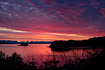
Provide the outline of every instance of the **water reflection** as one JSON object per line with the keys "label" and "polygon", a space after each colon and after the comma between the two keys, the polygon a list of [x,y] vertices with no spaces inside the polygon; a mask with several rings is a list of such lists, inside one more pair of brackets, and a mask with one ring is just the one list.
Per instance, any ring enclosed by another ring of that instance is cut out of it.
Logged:
{"label": "water reflection", "polygon": [[[31,59],[31,56],[35,56],[34,57],[38,62],[40,64],[44,61],[46,61],[46,59],[52,59],[52,56],[50,55],[56,55],[56,60],[58,60],[62,61],[62,55],[65,55],[66,57],[66,59],[70,59],[74,60],[73,56],[75,56],[72,54],[76,53],[76,56],[82,58],[80,59],[85,58],[87,57],[83,56],[85,57],[82,56],[88,51],[90,51],[94,53],[94,51],[92,49],[88,48],[89,49],[83,48],[72,48],[71,50],[65,51],[52,51],[48,46],[51,44],[29,44],[29,46],[19,46],[16,44],[1,44],[0,47],[0,51],[3,51],[6,55],[10,55],[11,57],[12,53],[17,52],[15,53],[21,54],[21,55],[24,60],[24,62],[31,61],[32,57]],[[102,50],[102,48],[98,48],[94,50],[100,49],[98,50]],[[63,64],[63,62],[60,63]],[[51,56],[48,56],[49,55]]]}

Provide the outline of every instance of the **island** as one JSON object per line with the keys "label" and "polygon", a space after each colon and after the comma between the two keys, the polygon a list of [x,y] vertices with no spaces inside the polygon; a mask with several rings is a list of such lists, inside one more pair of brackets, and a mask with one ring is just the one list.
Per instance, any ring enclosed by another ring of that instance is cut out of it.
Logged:
{"label": "island", "polygon": [[18,45],[19,46],[28,46],[28,43],[20,43],[22,44]]}

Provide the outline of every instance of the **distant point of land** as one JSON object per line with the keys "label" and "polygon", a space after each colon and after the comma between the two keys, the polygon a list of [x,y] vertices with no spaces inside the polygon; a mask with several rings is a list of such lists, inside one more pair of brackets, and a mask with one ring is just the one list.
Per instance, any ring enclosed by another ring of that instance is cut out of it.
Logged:
{"label": "distant point of land", "polygon": [[105,46],[105,36],[101,37],[97,37],[91,38],[87,40],[81,40],[83,41],[75,40],[61,41],[53,41],[49,47],[52,49],[56,50],[57,49],[66,49],[64,48],[68,49],[68,47],[84,47],[89,46],[94,47]]}

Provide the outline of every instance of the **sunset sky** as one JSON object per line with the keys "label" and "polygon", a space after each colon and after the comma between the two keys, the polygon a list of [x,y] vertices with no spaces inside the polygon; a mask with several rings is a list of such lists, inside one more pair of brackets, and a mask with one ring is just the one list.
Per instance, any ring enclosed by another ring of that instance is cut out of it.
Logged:
{"label": "sunset sky", "polygon": [[45,41],[64,40],[69,40],[71,39],[76,40],[80,40],[87,39],[92,37],[105,36],[105,0],[0,0],[0,40],[7,40],[26,41]]}

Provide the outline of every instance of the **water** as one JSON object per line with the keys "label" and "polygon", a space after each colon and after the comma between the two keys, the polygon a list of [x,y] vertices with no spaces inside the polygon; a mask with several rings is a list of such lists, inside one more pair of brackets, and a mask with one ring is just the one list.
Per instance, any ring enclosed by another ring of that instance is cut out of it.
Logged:
{"label": "water", "polygon": [[[78,48],[73,48],[72,50],[61,52],[60,51],[56,52],[52,51],[48,46],[50,46],[50,44],[29,44],[29,46],[18,46],[18,44],[0,44],[0,51],[2,51],[7,55],[11,56],[13,54],[11,53],[17,52],[15,53],[21,54],[21,55],[24,60],[23,61],[27,63],[29,61],[31,61],[31,56],[35,56],[34,57],[38,62],[39,65],[43,63],[42,62],[46,60],[46,59],[53,58],[50,56],[49,58],[48,55],[54,55],[52,54],[56,55],[56,59],[62,61],[62,60],[61,57],[62,59],[61,54],[64,55],[65,54],[67,59],[71,58],[73,61],[73,51],[78,54],[76,55],[81,58],[85,58],[87,57],[82,57],[83,54],[87,52],[85,51],[92,51],[92,49]],[[61,62],[61,66],[65,63]],[[97,48],[101,50],[103,49]]]}

